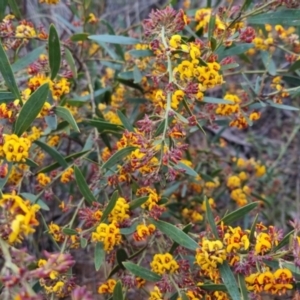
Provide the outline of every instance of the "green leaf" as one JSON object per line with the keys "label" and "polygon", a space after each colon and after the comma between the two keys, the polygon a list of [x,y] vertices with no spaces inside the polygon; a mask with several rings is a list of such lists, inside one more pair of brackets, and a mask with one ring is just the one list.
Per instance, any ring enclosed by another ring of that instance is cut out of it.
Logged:
{"label": "green leaf", "polygon": [[185,293],[181,291],[180,297],[181,295],[181,300],[189,300],[190,299],[189,296],[185,295],[187,294]]}
{"label": "green leaf", "polygon": [[133,83],[133,80],[125,80],[121,78],[117,77],[117,81],[121,83],[134,89],[136,89],[140,91],[142,93],[144,92],[143,88],[138,84]]}
{"label": "green leaf", "polygon": [[[182,230],[184,233],[188,233],[191,229],[192,228],[192,224],[190,223],[186,225]],[[174,242],[172,245],[170,250],[169,253],[172,254],[176,249],[179,245],[177,242]]]}
{"label": "green leaf", "polygon": [[[57,119],[56,115],[49,115],[44,117],[46,123],[48,127],[51,131],[55,131],[57,128]],[[45,134],[45,131],[44,132]]]}
{"label": "green leaf", "polygon": [[54,25],[52,23],[50,26],[48,39],[49,63],[50,68],[51,72],[51,80],[55,79],[60,69],[61,57],[61,50],[59,37],[56,29]]}
{"label": "green leaf", "polygon": [[96,200],[89,187],[85,179],[85,178],[80,170],[77,166],[74,166],[74,171],[75,179],[77,183],[79,189],[81,193],[90,205],[94,202],[96,202]]}
{"label": "green leaf", "polygon": [[50,146],[42,141],[37,140],[33,142],[46,152],[55,160],[63,167],[66,168],[68,167],[68,163],[66,162],[64,158],[55,148]]}
{"label": "green leaf", "polygon": [[151,220],[151,224],[152,222],[156,227],[158,229],[167,236],[175,242],[176,242],[180,245],[186,248],[194,251],[199,248],[199,246],[196,241],[195,241],[189,236],[181,230],[173,225],[169,223],[162,221]]}
{"label": "green leaf", "polygon": [[258,203],[259,202],[252,202],[254,203],[250,203],[240,208],[235,211],[228,214],[219,221],[219,223],[222,222],[224,222],[224,224],[230,224],[234,222],[243,217],[255,208],[257,207]]}
{"label": "green leaf", "polygon": [[275,76],[277,72],[276,66],[272,57],[270,53],[266,51],[261,51],[261,55],[263,63],[266,69],[270,75]]}
{"label": "green leaf", "polygon": [[283,261],[280,266],[283,268],[286,268],[290,270],[294,275],[295,276],[299,277],[300,273],[300,269],[297,265],[296,266],[294,262]]}
{"label": "green leaf", "polygon": [[108,45],[104,42],[96,41],[100,46],[100,47],[104,49],[109,56],[114,60],[119,60],[120,58],[117,54],[113,49],[111,49],[110,45]]}
{"label": "green leaf", "polygon": [[266,13],[264,13],[247,18],[247,20],[248,24],[263,25],[268,24],[273,25],[277,25],[279,24],[285,26],[300,26],[300,10],[298,9],[278,9],[277,11]]}
{"label": "green leaf", "polygon": [[78,233],[76,230],[68,228],[64,228],[63,230],[62,228],[62,232],[67,235],[72,236],[73,235],[77,235]]}
{"label": "green leaf", "polygon": [[259,214],[256,214],[256,215],[253,221],[250,231],[249,237],[250,243],[254,243],[255,237],[256,227],[257,221]]}
{"label": "green leaf", "polygon": [[106,132],[104,131],[114,132],[123,131],[124,129],[125,128],[121,125],[117,125],[117,124],[110,123],[106,121],[94,119],[86,119],[85,122],[86,123],[92,126],[97,128],[99,132]]}
{"label": "green leaf", "polygon": [[120,228],[120,231],[122,235],[129,235],[135,232],[136,231],[137,223],[133,223],[130,227],[126,228]]}
{"label": "green leaf", "polygon": [[299,108],[292,106],[281,104],[274,103],[272,100],[268,100],[267,102],[270,106],[280,109],[288,110],[297,111],[299,110]]}
{"label": "green leaf", "polygon": [[134,75],[133,71],[125,71],[123,72],[122,72],[118,74],[118,78],[126,80],[132,80],[134,79]]}
{"label": "green leaf", "polygon": [[88,240],[85,238],[81,237],[80,240],[80,244],[81,248],[85,248],[87,246]]}
{"label": "green leaf", "polygon": [[103,164],[102,169],[109,169],[114,166],[116,166],[117,163],[130,154],[136,149],[136,147],[131,146],[121,149],[115,153]]}
{"label": "green leaf", "polygon": [[174,166],[176,170],[177,169],[183,169],[185,171],[184,174],[194,177],[197,177],[198,175],[198,173],[192,168],[185,164],[181,162],[178,163],[178,164]]}
{"label": "green leaf", "polygon": [[38,167],[39,165],[35,162],[32,160],[27,158],[25,161],[25,165],[26,164],[31,167],[34,168]]}
{"label": "green leaf", "polygon": [[136,83],[140,83],[142,80],[143,76],[141,72],[137,66],[135,64],[133,71],[133,77],[134,81],[132,82]]}
{"label": "green leaf", "polygon": [[220,104],[231,104],[232,102],[227,100],[213,97],[204,97],[203,100],[203,102],[207,103]]}
{"label": "green leaf", "polygon": [[249,299],[248,294],[248,292],[245,281],[245,277],[241,274],[236,275],[238,276],[238,282],[241,293],[241,300],[247,300]]}
{"label": "green leaf", "polygon": [[240,66],[239,65],[238,63],[231,63],[229,64],[223,65],[221,66],[221,70],[223,71],[236,68]]}
{"label": "green leaf", "polygon": [[89,34],[87,33],[75,33],[77,34],[73,34],[70,38],[71,41],[75,42],[80,41],[84,41],[88,39]]}
{"label": "green leaf", "polygon": [[130,262],[123,262],[123,266],[134,275],[138,277],[140,277],[148,281],[152,282],[156,282],[161,280],[161,278],[162,277],[146,268],[142,267]]}
{"label": "green leaf", "polygon": [[249,50],[249,49],[254,48],[254,44],[250,43],[244,43],[242,44],[234,45],[229,48],[222,49],[221,49],[216,52],[219,52],[219,59],[223,59],[223,58],[228,56],[239,55],[244,53]]}
{"label": "green leaf", "polygon": [[0,104],[2,103],[6,103],[10,102],[15,99],[15,97],[12,93],[4,91],[0,91]]}
{"label": "green leaf", "polygon": [[135,209],[139,207],[146,202],[149,198],[148,196],[143,196],[145,197],[141,197],[133,200],[129,202],[129,205],[131,210]]}
{"label": "green leaf", "polygon": [[204,181],[207,182],[214,182],[214,178],[209,175],[202,172],[199,172],[199,174]]}
{"label": "green leaf", "polygon": [[77,79],[78,73],[77,75],[77,70],[74,58],[71,52],[71,51],[67,48],[64,49],[65,53],[65,57],[68,64],[70,68],[73,75],[73,78]]}
{"label": "green leaf", "polygon": [[117,110],[117,114],[119,117],[121,121],[124,126],[124,128],[128,130],[129,132],[133,132],[135,131],[133,126],[125,115],[119,110]]}
{"label": "green leaf", "polygon": [[40,199],[36,200],[36,196],[30,193],[22,192],[24,193],[20,193],[20,194],[24,199],[28,200],[33,204],[38,204],[42,210],[49,211],[50,211],[50,209],[46,203]]}
{"label": "green leaf", "polygon": [[95,244],[94,258],[95,270],[98,272],[101,266],[104,261],[105,257],[105,252],[103,248],[103,244],[99,242]]}
{"label": "green leaf", "polygon": [[201,289],[203,289],[209,291],[227,291],[227,289],[225,285],[223,284],[203,284],[202,286],[201,284]]}
{"label": "green leaf", "polygon": [[[101,19],[101,23],[105,24],[108,30],[108,32],[110,35],[114,35],[115,36],[116,34],[113,27],[112,27],[110,23],[106,21]],[[125,60],[124,57],[124,52],[122,47],[118,44],[116,44],[115,47],[116,49],[116,53],[123,59],[121,60]]]}
{"label": "green leaf", "polygon": [[49,90],[49,86],[47,82],[38,88],[29,98],[23,106],[15,123],[14,133],[19,136],[20,136],[29,128],[32,123],[36,118],[42,109],[44,104],[46,101],[48,94]]}
{"label": "green leaf", "polygon": [[140,43],[141,42],[137,39],[129,37],[123,36],[111,35],[105,34],[101,34],[103,35],[90,35],[88,38],[97,42],[105,42],[109,43],[118,44],[132,45]]}
{"label": "green leaf", "polygon": [[18,6],[15,0],[8,0],[8,3],[14,16],[18,19],[21,19],[21,14]]}
{"label": "green leaf", "polygon": [[291,231],[287,234],[285,236],[279,243],[277,246],[275,246],[273,250],[275,253],[280,249],[289,244],[292,237],[295,231],[296,230],[293,230]]}
{"label": "green leaf", "polygon": [[57,116],[62,118],[63,119],[67,121],[74,130],[74,131],[79,132],[81,132],[80,131],[76,122],[73,116],[70,111],[66,108],[64,107],[58,106],[54,108],[54,111]]}
{"label": "green leaf", "polygon": [[[82,96],[76,95],[72,98],[74,99],[69,99],[68,102],[70,101],[85,102],[90,101],[91,99],[91,95],[89,94],[85,96]],[[98,89],[94,92],[94,96],[95,98],[107,92],[107,91],[111,91],[111,88],[109,87],[105,88]]]}
{"label": "green leaf", "polygon": [[124,299],[122,289],[122,285],[120,281],[118,281],[115,286],[113,292],[113,300],[122,300]]}
{"label": "green leaf", "polygon": [[291,65],[288,71],[289,72],[294,72],[296,70],[300,69],[300,60],[297,60],[296,62]]}
{"label": "green leaf", "polygon": [[241,11],[242,12],[247,10],[250,5],[253,1],[251,0],[245,0],[242,6]]}
{"label": "green leaf", "polygon": [[11,65],[12,71],[15,73],[26,68],[28,66],[37,60],[41,53],[42,55],[43,51],[44,53],[45,47],[44,45],[35,49],[25,56],[19,59]]}
{"label": "green leaf", "polygon": [[[83,156],[90,151],[80,151],[82,152],[78,152],[65,157],[65,161],[69,163],[78,158]],[[54,163],[38,171],[37,173],[46,173],[50,172],[54,170],[60,166],[59,163]]]}
{"label": "green leaf", "polygon": [[0,43],[0,71],[4,79],[6,84],[9,89],[13,94],[15,97],[15,99],[20,99],[21,105],[22,103],[22,102],[19,90],[16,83],[15,78],[13,74],[11,66],[5,51],[3,47],[1,41]]}
{"label": "green leaf", "polygon": [[6,7],[8,3],[8,2],[7,0],[3,0],[1,1],[0,2],[0,21],[2,21],[3,17],[4,19]]}
{"label": "green leaf", "polygon": [[130,50],[129,53],[130,55],[135,57],[138,58],[142,58],[152,56],[154,56],[154,53],[150,50],[138,50],[132,49],[134,50]]}
{"label": "green leaf", "polygon": [[126,251],[122,248],[121,248],[117,250],[116,257],[118,264],[120,267],[120,268],[124,269],[123,262],[127,260],[129,258]]}
{"label": "green leaf", "polygon": [[208,40],[211,40],[212,36],[213,38],[213,33],[215,28],[216,18],[216,16],[212,15],[211,15],[209,20],[208,29]]}
{"label": "green leaf", "polygon": [[240,300],[242,299],[240,294],[236,280],[233,274],[227,261],[224,261],[222,265],[219,266],[219,270],[223,281],[226,287],[228,292],[232,299],[233,300]]}
{"label": "green leaf", "polygon": [[119,194],[117,190],[113,193],[113,194],[110,200],[109,200],[108,204],[103,212],[102,216],[100,220],[100,222],[104,222],[114,208],[119,197]]}
{"label": "green leaf", "polygon": [[218,232],[213,215],[209,202],[207,196],[205,199],[206,213],[206,217],[207,221],[211,228],[212,232],[217,240],[218,238],[219,240],[219,236]]}

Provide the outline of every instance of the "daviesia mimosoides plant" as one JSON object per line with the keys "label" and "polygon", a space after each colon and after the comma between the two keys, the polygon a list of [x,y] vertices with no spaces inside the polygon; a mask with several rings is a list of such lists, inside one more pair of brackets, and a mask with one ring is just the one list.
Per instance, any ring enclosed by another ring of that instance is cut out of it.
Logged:
{"label": "daviesia mimosoides plant", "polygon": [[[266,217],[271,208],[267,199],[276,198],[284,185],[276,175],[278,159],[272,164],[262,157],[251,157],[231,148],[230,142],[249,144],[222,132],[252,131],[252,125],[265,117],[266,108],[298,111],[300,57],[299,24],[300,13],[298,1],[285,0],[265,1],[259,5],[247,0],[239,6],[228,0],[228,6],[190,8],[190,1],[184,1],[182,9],[176,10],[170,6],[152,11],[142,23],[118,34],[108,22],[95,14],[96,1],[77,1],[70,5],[70,11],[77,15],[67,31],[60,32],[58,24],[38,26],[22,18],[13,0],[0,7],[0,69],[1,73],[0,110],[0,254],[4,262],[0,275],[3,299],[115,299],[158,299],[195,300],[201,299],[222,300],[259,299],[263,294],[299,297],[298,286],[300,261],[300,224],[298,219],[289,220],[290,230],[284,235],[283,229]],[[45,1],[38,5],[63,5],[59,0]],[[14,14],[6,14],[8,5]],[[288,105],[292,98],[295,106]]]}

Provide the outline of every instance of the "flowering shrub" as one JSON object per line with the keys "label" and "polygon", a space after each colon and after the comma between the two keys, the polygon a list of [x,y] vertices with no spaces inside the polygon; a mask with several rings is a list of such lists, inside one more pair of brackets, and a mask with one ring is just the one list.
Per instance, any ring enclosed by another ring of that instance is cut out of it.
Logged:
{"label": "flowering shrub", "polygon": [[[300,236],[299,215],[289,216],[288,226],[280,229],[270,199],[278,199],[283,186],[278,163],[300,129],[297,124],[276,160],[264,152],[262,156],[253,151],[246,155],[229,143],[255,148],[255,141],[241,141],[239,132],[252,132],[254,127],[272,111],[286,110],[292,119],[299,106],[300,78],[299,2],[290,0],[270,0],[255,4],[247,0],[238,5],[228,0],[228,6],[211,6],[192,7],[190,1],[184,1],[182,9],[176,10],[170,6],[152,11],[142,23],[119,33],[93,9],[97,1],[77,1],[67,6],[76,16],[69,25],[73,32],[61,31],[59,24],[41,26],[23,19],[15,2],[6,0],[0,6],[0,70],[1,74],[0,109],[0,253],[3,263],[0,275],[2,288],[1,299],[150,299],[196,300],[201,299],[221,300],[259,299],[264,295],[299,298]],[[40,0],[40,6],[65,5],[58,0]],[[92,278],[87,282],[83,279],[86,272]]]}

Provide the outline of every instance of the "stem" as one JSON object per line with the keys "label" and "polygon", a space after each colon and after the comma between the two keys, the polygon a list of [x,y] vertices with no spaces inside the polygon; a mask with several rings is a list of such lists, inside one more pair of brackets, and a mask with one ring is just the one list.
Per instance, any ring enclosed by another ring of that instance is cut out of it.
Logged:
{"label": "stem", "polygon": [[[170,47],[168,47],[165,37],[165,29],[166,28],[162,27],[161,38],[162,36],[162,42],[165,48],[167,57],[168,67],[167,69],[169,74],[169,84],[173,82],[173,72],[172,68],[171,55],[169,51],[166,50]],[[169,112],[173,111],[172,110],[171,105],[171,100],[172,92],[168,91],[167,93],[167,97],[166,110],[164,120],[165,118],[165,124],[164,128],[163,135],[162,139],[164,140],[165,139],[168,126],[168,122]]]}

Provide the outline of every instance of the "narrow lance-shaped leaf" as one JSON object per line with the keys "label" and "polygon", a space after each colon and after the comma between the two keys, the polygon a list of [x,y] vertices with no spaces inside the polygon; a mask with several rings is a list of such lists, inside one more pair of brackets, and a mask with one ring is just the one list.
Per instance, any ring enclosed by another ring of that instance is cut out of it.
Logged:
{"label": "narrow lance-shaped leaf", "polygon": [[4,79],[6,84],[10,91],[14,94],[15,98],[20,100],[21,105],[22,105],[22,101],[19,90],[16,83],[11,66],[5,51],[3,47],[1,41],[0,44],[0,71]]}
{"label": "narrow lance-shaped leaf", "polygon": [[103,164],[102,168],[104,169],[108,169],[116,165],[116,163],[117,163],[136,149],[136,147],[130,146],[125,148],[124,148],[118,151],[114,154]]}
{"label": "narrow lance-shaped leaf", "polygon": [[235,211],[228,214],[224,217],[222,218],[220,222],[224,222],[224,224],[230,224],[243,217],[255,208],[257,207],[258,203],[256,202],[252,203],[250,203],[240,208]]}
{"label": "narrow lance-shaped leaf", "polygon": [[42,109],[44,104],[46,101],[48,94],[49,90],[49,86],[47,82],[38,88],[29,98],[23,106],[20,112],[15,124],[14,133],[19,136],[20,136],[29,128],[32,123],[36,118]]}
{"label": "narrow lance-shaped leaf", "polygon": [[118,44],[132,45],[140,43],[141,42],[137,39],[129,37],[123,36],[121,36],[104,34],[102,35],[92,35],[88,37],[88,38],[97,42],[105,42],[109,43]]}
{"label": "narrow lance-shaped leaf", "polygon": [[73,76],[73,78],[77,79],[77,70],[76,66],[75,61],[71,52],[69,49],[65,48],[65,57],[68,64],[72,72]]}
{"label": "narrow lance-shaped leaf", "polygon": [[10,92],[4,91],[0,91],[0,104],[3,103],[5,103],[10,102],[10,101],[15,99],[15,96]]}
{"label": "narrow lance-shaped leaf", "polygon": [[94,258],[95,270],[97,271],[99,270],[101,266],[104,261],[105,257],[105,252],[103,248],[103,244],[99,242],[97,243],[96,244],[94,254]]}
{"label": "narrow lance-shaped leaf", "polygon": [[300,24],[300,10],[298,9],[286,9],[282,10],[279,10],[261,14],[249,17],[246,21],[250,24],[259,24],[264,25],[266,24],[275,25],[279,24],[285,26],[299,26]]}
{"label": "narrow lance-shaped leaf", "polygon": [[[175,241],[171,247],[170,251],[168,252],[172,254],[176,249],[176,248],[180,245],[176,242]],[[182,231],[185,233],[188,233],[192,227],[192,224],[187,224],[183,229]]]}
{"label": "narrow lance-shaped leaf", "polygon": [[129,271],[136,276],[144,279],[151,282],[156,282],[162,279],[160,278],[162,277],[146,268],[142,267],[130,262],[123,262],[123,266]]}
{"label": "narrow lance-shaped leaf", "polygon": [[243,299],[241,297],[237,283],[233,273],[232,272],[229,265],[227,261],[224,261],[222,265],[219,266],[219,270],[223,281],[226,287],[228,292],[232,299],[233,300],[239,300]]}
{"label": "narrow lance-shaped leaf", "polygon": [[[90,151],[80,151],[82,152],[78,152],[65,157],[65,161],[69,163],[77,158],[81,157],[88,153]],[[59,163],[56,162],[38,171],[38,173],[45,173],[50,172],[56,169],[60,166]]]}
{"label": "narrow lance-shaped leaf", "polygon": [[19,59],[14,63],[11,66],[12,70],[14,73],[24,69],[29,65],[37,60],[37,56],[38,57],[44,52],[45,48],[45,46],[44,45],[35,49],[23,57]]}
{"label": "narrow lance-shaped leaf", "polygon": [[113,292],[113,300],[122,300],[124,299],[122,289],[122,285],[120,281],[118,281],[115,286]]}
{"label": "narrow lance-shaped leaf", "polygon": [[208,29],[208,40],[211,40],[212,35],[213,37],[214,28],[215,30],[216,17],[215,15],[211,15],[209,20]]}
{"label": "narrow lance-shaped leaf", "polygon": [[293,230],[291,231],[279,242],[277,246],[274,247],[274,252],[275,252],[287,245],[288,245],[291,239],[292,238],[295,231],[296,230]]}
{"label": "narrow lance-shaped leaf", "polygon": [[84,122],[94,127],[96,127],[99,132],[109,131],[114,132],[116,132],[124,130],[124,127],[121,125],[114,124],[103,120],[98,120],[88,119]]}
{"label": "narrow lance-shaped leaf", "polygon": [[49,64],[51,72],[51,80],[52,80],[56,77],[58,73],[60,68],[61,58],[61,53],[59,36],[55,27],[52,23],[50,26],[48,41],[49,53]]}
{"label": "narrow lance-shaped leaf", "polygon": [[151,221],[156,227],[158,229],[175,242],[184,247],[191,250],[195,250],[200,247],[199,246],[196,241],[195,241],[189,236],[181,230],[173,225],[163,221],[159,221],[151,220]]}
{"label": "narrow lance-shaped leaf", "polygon": [[130,202],[129,203],[130,208],[131,210],[135,209],[139,207],[146,202],[149,198],[148,196],[143,196],[145,197],[142,197],[135,199]]}
{"label": "narrow lance-shaped leaf", "polygon": [[219,237],[217,229],[214,218],[212,212],[211,207],[209,203],[208,198],[206,198],[205,201],[206,211],[206,215],[207,221],[209,224],[211,228],[212,232],[217,240]]}
{"label": "narrow lance-shaped leaf", "polygon": [[8,2],[7,0],[3,0],[1,1],[0,2],[0,20],[2,20],[4,18],[5,14],[6,7]]}
{"label": "narrow lance-shaped leaf", "polygon": [[133,70],[133,77],[134,81],[132,82],[136,83],[140,83],[143,77],[142,73],[141,72],[137,66],[135,66]]}
{"label": "narrow lance-shaped leaf", "polygon": [[76,122],[73,116],[70,111],[66,108],[64,107],[58,106],[56,107],[55,107],[54,111],[57,116],[60,117],[68,122],[73,129],[77,132],[81,132],[80,131]]}
{"label": "narrow lance-shaped leaf", "polygon": [[17,19],[21,19],[21,14],[18,6],[16,2],[16,0],[8,0],[8,3],[13,14]]}
{"label": "narrow lance-shaped leaf", "polygon": [[241,292],[241,296],[242,296],[241,300],[247,300],[249,299],[248,294],[248,292],[245,281],[245,277],[241,274],[238,274],[238,279],[239,287]]}
{"label": "narrow lance-shaped leaf", "polygon": [[64,158],[56,149],[41,141],[35,140],[37,141],[33,142],[46,152],[54,159],[63,167],[66,168],[68,167],[68,163],[66,162]]}
{"label": "narrow lance-shaped leaf", "polygon": [[103,212],[102,216],[100,220],[100,222],[106,221],[105,220],[113,209],[114,208],[119,197],[118,191],[115,191],[112,196],[107,206]]}
{"label": "narrow lance-shaped leaf", "polygon": [[92,204],[94,202],[96,202],[96,200],[89,187],[82,173],[78,167],[76,166],[75,165],[74,170],[75,178],[78,185],[78,187],[81,193],[85,198],[89,204]]}
{"label": "narrow lance-shaped leaf", "polygon": [[126,116],[119,110],[117,110],[117,113],[122,123],[127,130],[131,132],[134,132],[134,128]]}

